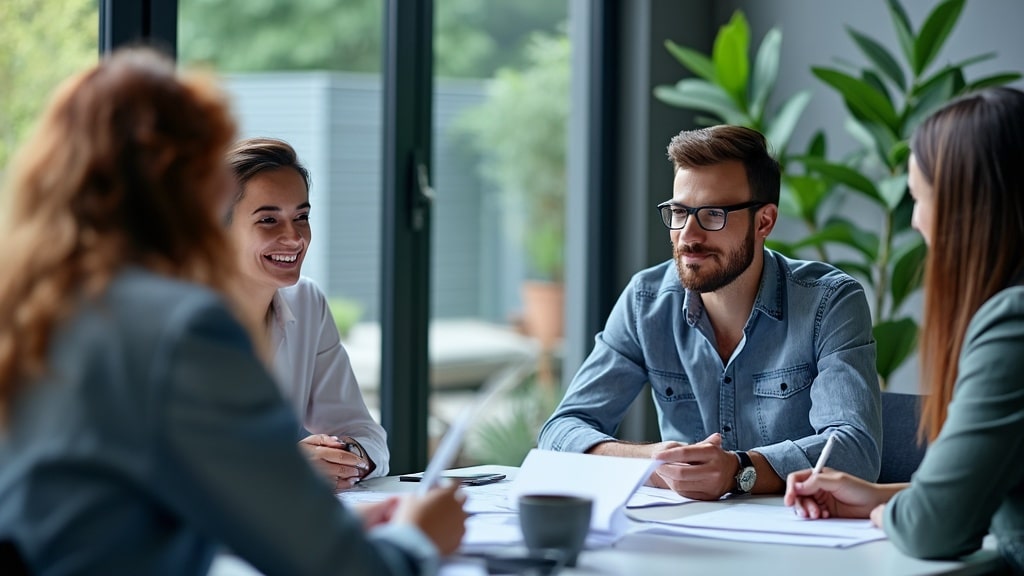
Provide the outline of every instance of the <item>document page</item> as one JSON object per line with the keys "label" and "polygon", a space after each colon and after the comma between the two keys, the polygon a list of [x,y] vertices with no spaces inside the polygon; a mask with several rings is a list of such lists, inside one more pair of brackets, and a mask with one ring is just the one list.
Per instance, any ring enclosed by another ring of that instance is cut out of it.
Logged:
{"label": "document page", "polygon": [[636,490],[661,462],[656,460],[604,456],[533,449],[527,456],[509,492],[510,502],[514,504],[521,494],[559,494],[591,497],[594,502],[591,524],[591,532],[598,531],[609,535],[621,536],[629,525],[624,513],[625,505]]}
{"label": "document page", "polygon": [[840,519],[810,520],[798,517],[790,507],[758,504],[736,504],[721,510],[669,520],[653,522],[660,526],[644,531],[671,532],[713,538],[757,542],[764,542],[833,547],[846,547],[887,538],[883,531],[872,526],[869,520],[851,519]]}

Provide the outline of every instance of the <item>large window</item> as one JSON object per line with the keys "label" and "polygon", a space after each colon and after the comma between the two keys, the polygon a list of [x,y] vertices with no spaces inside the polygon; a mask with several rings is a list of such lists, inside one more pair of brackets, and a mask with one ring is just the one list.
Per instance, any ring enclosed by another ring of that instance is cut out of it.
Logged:
{"label": "large window", "polygon": [[[565,190],[565,140],[569,72],[566,1],[479,2],[474,0],[435,0],[432,182],[435,195],[432,211],[430,362],[431,397],[428,424],[431,446],[476,389],[514,371],[508,381],[512,394],[499,402],[518,402],[538,374],[553,395],[561,327],[539,328],[525,313],[522,287],[525,280],[541,280],[557,302],[560,295],[563,205]],[[373,411],[380,407],[383,306],[382,250],[384,122],[381,67],[384,3],[379,0],[336,0],[332,2],[293,2],[289,0],[179,0],[178,53],[183,64],[209,63],[225,76],[243,136],[274,136],[291,142],[310,169],[313,239],[303,270],[328,293],[364,397]],[[536,430],[520,435],[514,451],[522,452]],[[561,320],[562,312],[541,313],[541,318]],[[533,428],[543,415],[533,409],[529,419]]]}
{"label": "large window", "polygon": [[567,29],[567,1],[472,2],[465,0],[435,0],[434,38],[433,149],[435,191],[431,290],[431,430],[439,433],[483,385],[503,388],[471,429],[463,463],[518,464],[534,442],[538,427],[551,411],[559,389],[557,365],[563,330],[563,265],[566,180],[566,135],[569,105],[570,51]]}

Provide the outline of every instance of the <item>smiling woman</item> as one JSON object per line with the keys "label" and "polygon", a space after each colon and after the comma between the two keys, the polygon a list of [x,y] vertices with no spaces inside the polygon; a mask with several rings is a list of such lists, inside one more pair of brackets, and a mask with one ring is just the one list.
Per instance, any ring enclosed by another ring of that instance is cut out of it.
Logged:
{"label": "smiling woman", "polygon": [[241,140],[228,155],[238,185],[227,220],[229,234],[236,248],[238,266],[246,282],[246,314],[261,327],[279,385],[304,427],[298,433],[301,448],[337,491],[349,488],[364,477],[386,475],[389,455],[384,430],[369,415],[328,305],[326,296],[312,280],[301,276],[301,268],[312,237],[310,224],[309,175],[291,146],[280,140],[265,138]]}

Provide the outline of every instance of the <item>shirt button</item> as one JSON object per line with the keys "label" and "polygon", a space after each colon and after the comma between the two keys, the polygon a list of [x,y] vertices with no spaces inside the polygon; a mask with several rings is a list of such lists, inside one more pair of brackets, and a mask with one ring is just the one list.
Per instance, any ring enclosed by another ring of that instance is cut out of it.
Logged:
{"label": "shirt button", "polygon": [[732,381],[731,377],[726,376],[723,381],[724,381],[725,384],[730,384]]}
{"label": "shirt button", "polygon": [[781,383],[780,388],[783,391],[787,390],[788,387],[786,383]]}
{"label": "shirt button", "polygon": [[727,425],[726,424],[723,428],[723,432],[725,432],[727,433],[731,431],[731,427]]}

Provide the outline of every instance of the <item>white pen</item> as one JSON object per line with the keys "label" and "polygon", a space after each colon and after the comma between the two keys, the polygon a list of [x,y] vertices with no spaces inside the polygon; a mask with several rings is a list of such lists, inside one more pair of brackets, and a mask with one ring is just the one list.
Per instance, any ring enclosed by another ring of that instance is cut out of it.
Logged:
{"label": "white pen", "polygon": [[825,465],[836,439],[835,433],[830,434],[822,451],[813,469],[812,474],[817,474],[821,472]]}

